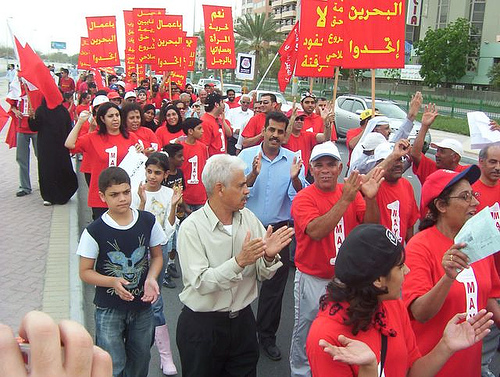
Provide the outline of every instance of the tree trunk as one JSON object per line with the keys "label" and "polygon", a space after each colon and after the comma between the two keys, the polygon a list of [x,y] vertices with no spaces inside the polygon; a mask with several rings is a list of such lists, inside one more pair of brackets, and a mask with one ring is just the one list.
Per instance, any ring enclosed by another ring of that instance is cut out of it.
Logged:
{"label": "tree trunk", "polygon": [[349,77],[348,81],[349,91],[350,94],[356,94],[357,92],[357,82],[356,78],[355,71],[354,69],[350,69],[349,72]]}

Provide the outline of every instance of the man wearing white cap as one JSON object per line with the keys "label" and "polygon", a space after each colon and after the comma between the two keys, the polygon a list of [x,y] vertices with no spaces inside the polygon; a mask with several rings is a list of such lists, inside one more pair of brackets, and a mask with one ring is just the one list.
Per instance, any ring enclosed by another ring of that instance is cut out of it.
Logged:
{"label": "man wearing white cap", "polygon": [[314,184],[301,190],[293,200],[291,212],[295,223],[296,249],[295,259],[296,271],[294,288],[295,306],[295,319],[290,352],[291,376],[312,376],[305,350],[305,343],[310,326],[318,311],[318,301],[325,292],[326,286],[334,275],[334,266],[338,250],[347,235],[353,228],[362,223],[378,223],[379,218],[378,207],[375,198],[382,179],[381,169],[376,168],[370,179],[363,184],[359,173],[355,172],[342,184],[338,184],[337,180],[342,168],[340,153],[333,142],[329,141],[318,145],[313,148],[310,159],[310,170],[314,178]]}
{"label": "man wearing white cap", "polygon": [[436,148],[435,161],[425,156],[422,152],[425,136],[438,114],[434,103],[425,106],[425,110],[422,116],[422,123],[421,128],[415,140],[411,151],[411,155],[413,162],[413,171],[423,185],[428,176],[439,169],[445,169],[460,172],[469,166],[460,165],[459,162],[463,154],[463,149],[462,145],[459,141],[450,138],[444,139],[439,142],[431,143],[431,147]]}
{"label": "man wearing white cap", "polygon": [[130,91],[126,93],[124,97],[125,102],[130,103],[136,102],[137,95],[136,94],[134,91]]}
{"label": "man wearing white cap", "polygon": [[[393,148],[393,143],[385,142],[376,147],[374,153],[374,159],[376,163],[380,163],[385,160],[387,163],[384,168],[384,180],[380,186],[376,197],[380,215],[380,224],[391,230],[401,243],[404,244],[414,235],[414,226],[419,217],[419,210],[416,202],[413,188],[410,182],[406,178],[402,177],[404,170],[404,161],[406,152],[408,152],[408,148]],[[408,146],[410,142],[406,142]]]}

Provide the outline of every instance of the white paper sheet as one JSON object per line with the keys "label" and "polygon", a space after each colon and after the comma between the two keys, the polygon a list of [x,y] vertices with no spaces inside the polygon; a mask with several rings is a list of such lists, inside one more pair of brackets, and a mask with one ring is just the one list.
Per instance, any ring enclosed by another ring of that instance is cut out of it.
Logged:
{"label": "white paper sheet", "polygon": [[468,112],[467,115],[470,133],[471,143],[471,149],[481,149],[486,146],[496,143],[500,143],[500,132],[490,130],[490,120],[487,115],[483,112]]}

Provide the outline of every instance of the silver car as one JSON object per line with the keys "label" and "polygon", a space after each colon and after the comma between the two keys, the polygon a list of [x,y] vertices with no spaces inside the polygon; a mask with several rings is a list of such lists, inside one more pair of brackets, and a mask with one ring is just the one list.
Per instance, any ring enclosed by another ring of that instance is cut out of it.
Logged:
{"label": "silver car", "polygon": [[[360,115],[364,110],[372,108],[372,102],[371,97],[352,95],[343,95],[338,97],[335,102],[335,121],[337,133],[340,136],[345,137],[348,130],[359,127],[360,121]],[[390,119],[391,135],[394,135],[396,131],[407,117],[407,113],[396,103],[390,100],[377,98],[375,101],[375,109]],[[409,138],[412,145],[421,127],[420,121],[414,121],[414,125],[410,133]],[[427,132],[424,143],[424,153],[429,148],[431,141],[430,134]]]}

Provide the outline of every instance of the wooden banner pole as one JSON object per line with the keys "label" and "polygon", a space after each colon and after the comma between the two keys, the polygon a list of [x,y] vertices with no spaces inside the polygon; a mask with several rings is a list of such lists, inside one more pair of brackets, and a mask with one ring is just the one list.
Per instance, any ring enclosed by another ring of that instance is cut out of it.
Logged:
{"label": "wooden banner pole", "polygon": [[372,108],[372,119],[375,115],[375,69],[371,69],[371,90]]}
{"label": "wooden banner pole", "polygon": [[223,71],[224,70],[220,69],[220,74],[221,88],[221,92],[223,96],[224,94],[223,78]]}
{"label": "wooden banner pole", "polygon": [[172,103],[172,95],[171,78],[171,72],[169,72],[168,81],[168,87],[169,95],[169,99]]}
{"label": "wooden banner pole", "polygon": [[334,83],[333,92],[333,102],[335,103],[336,98],[337,94],[338,85],[339,71],[339,66],[335,67]]}
{"label": "wooden banner pole", "polygon": [[313,92],[313,78],[311,77],[309,77],[309,93],[312,94]]}

